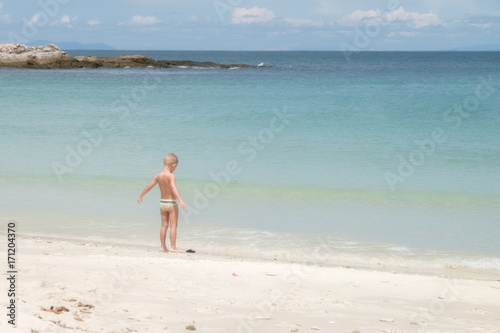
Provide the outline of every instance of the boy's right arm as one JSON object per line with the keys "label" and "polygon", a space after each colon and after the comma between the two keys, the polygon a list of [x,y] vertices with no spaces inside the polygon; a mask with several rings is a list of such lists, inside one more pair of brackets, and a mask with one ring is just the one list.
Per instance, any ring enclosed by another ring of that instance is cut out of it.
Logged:
{"label": "boy's right arm", "polygon": [[138,203],[140,204],[142,201],[143,200],[143,196],[149,192],[158,182],[157,180],[157,176],[155,176],[151,182],[147,185],[141,193],[137,200]]}

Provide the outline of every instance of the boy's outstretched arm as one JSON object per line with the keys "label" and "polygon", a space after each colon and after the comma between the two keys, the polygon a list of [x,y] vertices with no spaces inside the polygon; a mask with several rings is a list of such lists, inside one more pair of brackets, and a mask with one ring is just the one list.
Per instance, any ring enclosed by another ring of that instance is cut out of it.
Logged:
{"label": "boy's outstretched arm", "polygon": [[187,205],[180,195],[176,187],[175,176],[176,175],[172,174],[171,185],[171,189],[173,194],[179,199],[181,208],[185,209],[188,207]]}
{"label": "boy's outstretched arm", "polygon": [[146,186],[140,195],[137,200],[138,204],[139,204],[142,202],[143,196],[149,192],[157,183],[157,177],[155,176],[151,182]]}

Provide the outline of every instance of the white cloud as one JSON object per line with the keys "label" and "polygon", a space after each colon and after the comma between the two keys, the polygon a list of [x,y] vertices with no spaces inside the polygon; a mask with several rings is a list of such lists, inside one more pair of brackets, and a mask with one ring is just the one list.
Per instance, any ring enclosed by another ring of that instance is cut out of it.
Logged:
{"label": "white cloud", "polygon": [[[477,15],[470,17],[463,21],[467,26],[472,26],[470,27],[479,28],[485,30],[500,25],[500,18],[499,16],[487,15]],[[455,22],[459,24],[463,22],[457,21],[458,22]]]}
{"label": "white cloud", "polygon": [[343,17],[339,22],[346,25],[355,25],[362,21],[366,19],[373,19],[378,17],[381,15],[381,11],[382,10],[378,9],[377,10],[373,10],[365,11],[358,10],[348,15]]}
{"label": "white cloud", "polygon": [[413,37],[421,34],[419,33],[421,32],[417,32],[413,31],[409,32],[402,31],[398,33],[400,34],[399,35],[407,37]]}
{"label": "white cloud", "polygon": [[[50,23],[50,26],[63,25],[65,25],[70,28],[73,28],[73,23],[78,20],[78,17],[69,17],[68,15],[64,15],[58,20],[54,21]],[[37,20],[32,23],[37,23],[40,19],[40,14],[39,16],[38,14],[34,16],[30,22],[35,19]]]}
{"label": "white cloud", "polygon": [[65,23],[67,24],[71,23],[71,18],[67,15],[65,15],[61,17],[60,21],[61,23]]}
{"label": "white cloud", "polygon": [[[11,20],[10,15],[6,14],[2,14],[4,15],[0,15],[0,21],[4,23],[11,23]],[[3,3],[1,1],[0,4],[0,12],[3,7]]]}
{"label": "white cloud", "polygon": [[[68,15],[62,15],[61,18],[54,21],[49,24],[50,26],[65,25],[70,28],[73,28],[73,23],[78,20],[78,17],[71,17]],[[40,14],[36,14],[32,16],[32,18],[28,21],[28,25],[31,25],[44,26],[49,23],[48,22],[48,18],[49,19],[47,15],[43,14],[43,16]]]}
{"label": "white cloud", "polygon": [[29,21],[28,24],[31,25],[35,24],[39,22],[41,18],[41,15],[39,14],[34,15]]}
{"label": "white cloud", "polygon": [[484,29],[486,29],[492,27],[492,23],[481,24],[475,23],[469,23],[470,26],[478,27]]}
{"label": "white cloud", "polygon": [[301,26],[312,26],[321,27],[325,25],[326,24],[322,21],[316,21],[309,19],[299,19],[289,18],[285,18],[282,20],[289,24],[296,27]]}
{"label": "white cloud", "polygon": [[415,28],[420,28],[428,26],[447,25],[442,21],[441,21],[437,15],[433,13],[428,13],[422,14],[414,12],[406,12],[403,7],[399,7],[397,10],[390,12],[383,12],[380,9],[365,11],[358,10],[342,18],[339,22],[345,25],[355,25],[365,21],[374,20],[378,20],[382,22],[393,22],[400,21],[407,22]]}
{"label": "white cloud", "polygon": [[247,23],[261,23],[273,20],[275,16],[274,12],[265,8],[254,7],[249,9],[243,8],[235,8],[232,13],[232,18],[231,22],[234,24]]}
{"label": "white cloud", "polygon": [[155,16],[143,16],[137,15],[132,17],[129,21],[124,23],[124,22],[119,23],[119,25],[140,26],[145,26],[154,25],[162,22],[160,19]]}
{"label": "white cloud", "polygon": [[408,21],[413,23],[416,28],[421,28],[427,26],[434,25],[432,26],[438,25],[442,25],[443,23],[436,14],[431,13],[421,14],[413,12],[406,12],[403,7],[400,7],[395,11],[385,14],[386,21],[398,21],[396,20],[404,21]]}
{"label": "white cloud", "polygon": [[95,19],[91,20],[90,19],[87,23],[88,25],[93,26],[100,25],[100,21]]}

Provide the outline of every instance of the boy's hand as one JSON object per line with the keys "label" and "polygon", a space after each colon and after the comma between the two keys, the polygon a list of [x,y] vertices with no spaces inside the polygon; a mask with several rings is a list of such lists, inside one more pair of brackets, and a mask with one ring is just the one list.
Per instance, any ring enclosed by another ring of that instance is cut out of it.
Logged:
{"label": "boy's hand", "polygon": [[186,203],[184,201],[180,201],[180,205],[182,209],[186,209],[188,207]]}
{"label": "boy's hand", "polygon": [[141,204],[142,200],[142,199],[141,195],[140,198],[139,196],[137,200],[138,204]]}

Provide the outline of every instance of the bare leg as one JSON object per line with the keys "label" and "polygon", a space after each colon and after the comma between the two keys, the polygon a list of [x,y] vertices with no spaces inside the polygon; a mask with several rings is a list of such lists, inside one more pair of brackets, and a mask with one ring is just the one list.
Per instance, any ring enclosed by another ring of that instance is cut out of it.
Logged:
{"label": "bare leg", "polygon": [[170,216],[170,244],[171,246],[170,251],[173,252],[183,252],[176,248],[177,225],[178,219],[178,206],[176,205],[169,210]]}
{"label": "bare leg", "polygon": [[167,212],[160,210],[161,214],[161,223],[160,238],[161,246],[160,251],[163,252],[168,252],[168,250],[165,243],[166,239],[166,235],[169,224],[169,214],[168,210]]}

